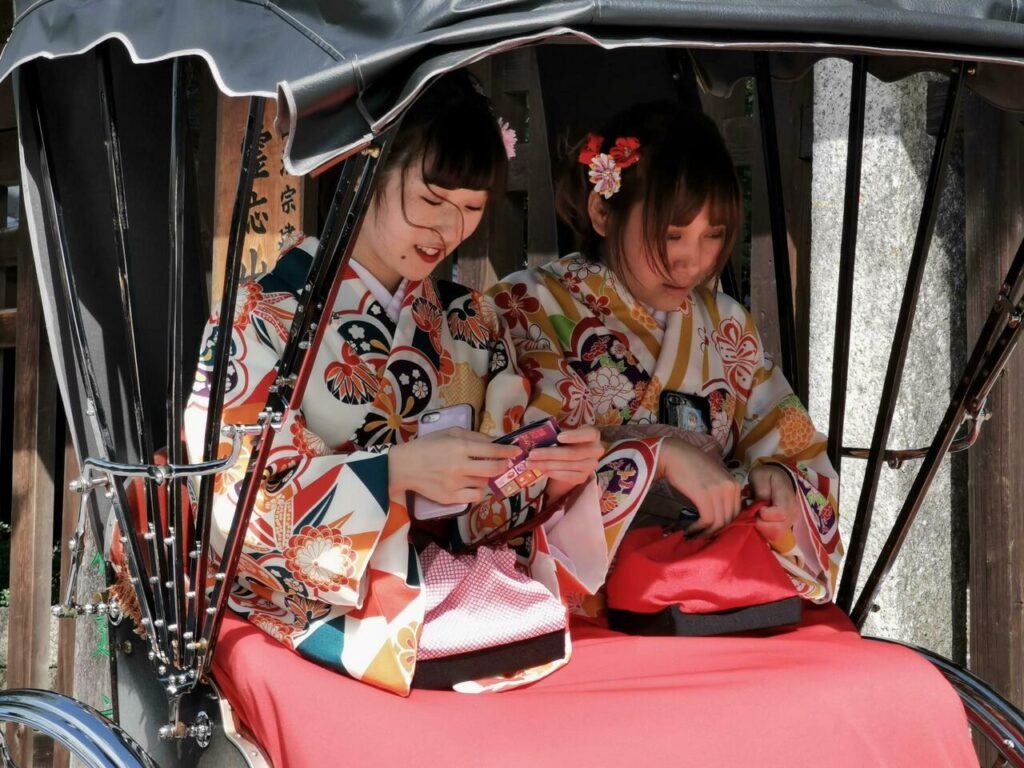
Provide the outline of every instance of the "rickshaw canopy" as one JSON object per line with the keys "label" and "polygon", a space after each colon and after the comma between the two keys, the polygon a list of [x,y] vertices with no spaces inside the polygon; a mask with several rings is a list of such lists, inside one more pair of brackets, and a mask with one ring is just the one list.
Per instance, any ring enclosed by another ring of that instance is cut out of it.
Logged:
{"label": "rickshaw canopy", "polygon": [[[229,615],[226,653],[214,654],[275,432],[286,413],[299,410],[331,306],[384,155],[362,150],[393,126],[422,90],[441,74],[522,45],[592,44],[609,50],[632,47],[671,48],[671,66],[685,58],[701,88],[725,96],[739,79],[754,75],[772,234],[779,317],[793,321],[791,286],[771,80],[797,79],[826,56],[855,58],[850,115],[860,113],[861,141],[850,138],[849,178],[859,185],[866,73],[891,81],[922,70],[950,75],[915,245],[889,369],[901,372],[959,109],[962,84],[1003,110],[1024,116],[1024,7],[1019,0],[789,0],[759,4],[744,0],[120,0],[17,0],[12,34],[0,58],[0,80],[24,66],[15,85],[22,155],[22,197],[59,385],[83,473],[71,488],[82,495],[80,537],[87,511],[109,562],[123,568],[124,598],[112,593],[106,611],[134,599],[142,634],[127,624],[115,632],[120,720],[148,733],[159,722],[159,739],[146,746],[165,764],[193,764],[212,728],[204,707],[219,698],[209,681],[216,678],[233,699],[279,707],[281,699],[224,684],[250,682],[280,691],[296,689],[249,671],[286,672],[287,684],[299,678],[270,657],[240,653],[239,633],[251,629],[258,644],[272,642],[257,628]],[[344,157],[329,210],[317,226],[320,237],[265,404],[244,423],[220,425],[231,367],[231,333],[263,127],[264,98],[277,99],[278,128],[286,135],[284,170],[304,175]],[[865,616],[942,458],[962,423],[979,423],[980,407],[1017,340],[1024,303],[1024,250],[1022,245],[927,455],[901,515],[853,611]],[[220,92],[250,99],[227,242],[216,336],[197,344],[208,307],[198,161],[190,123],[213,91],[196,60],[204,60]],[[223,556],[212,566],[210,535],[214,484],[242,453],[242,435],[254,436]],[[1021,755],[1022,715],[956,669],[943,672],[972,697],[998,704],[971,721],[995,744]],[[203,454],[186,464],[181,416],[195,367],[194,351],[210,356],[210,402]],[[662,673],[665,657],[681,664],[677,687],[661,686],[674,699],[693,666],[668,645],[664,657],[629,651],[620,655],[647,665],[636,674],[622,672],[612,654],[585,663],[580,642],[572,669],[584,686],[609,670],[631,682]],[[886,450],[900,380],[887,376],[869,460],[876,479]],[[849,340],[858,195],[853,185],[843,219],[855,222],[840,255],[850,277],[839,306]],[[864,674],[860,664],[845,664],[853,679],[890,703],[892,696]],[[830,607],[846,640],[864,643],[840,605]],[[61,615],[90,614],[95,606],[78,606],[72,578]],[[835,683],[831,651],[822,654],[822,685]],[[962,736],[959,704],[945,691],[956,725],[945,732]],[[316,666],[330,687],[358,683]],[[196,588],[209,566],[217,569],[212,593]],[[914,724],[936,725],[907,705],[900,708]],[[630,716],[633,698],[607,688]],[[305,701],[342,700],[333,687]],[[233,440],[231,457],[218,459],[222,436]],[[272,645],[277,658],[300,659],[282,645]],[[848,381],[846,361],[836,367],[835,382]],[[795,359],[795,334],[786,331],[790,363]],[[241,718],[252,726],[264,718],[252,709]],[[144,641],[150,652],[131,655],[132,644]],[[874,742],[878,729],[850,732]],[[262,731],[263,744],[285,741]],[[840,426],[834,450],[844,451]],[[223,764],[211,749],[207,764]]]}
{"label": "rickshaw canopy", "polygon": [[707,52],[698,62],[706,88],[728,89],[744,68],[734,55],[725,62],[715,50],[774,50],[773,76],[797,76],[821,56],[855,53],[891,53],[905,58],[903,65],[878,61],[872,73],[887,79],[921,68],[948,69],[944,59],[965,59],[978,62],[969,87],[1004,109],[1024,111],[1024,69],[1014,65],[1024,64],[1024,8],[1011,0],[943,2],[939,0],[787,0],[780,2],[665,0],[351,0],[176,0],[38,0],[17,3],[12,35],[0,59],[0,75],[5,77],[20,64],[38,57],[52,58],[83,52],[110,38],[121,40],[137,63],[195,54],[207,60],[219,88],[227,94],[278,96],[279,128],[288,135],[284,162],[291,173],[302,174],[361,148],[392,123],[432,78],[495,52],[544,40],[579,40],[611,48],[627,46],[684,46]]}

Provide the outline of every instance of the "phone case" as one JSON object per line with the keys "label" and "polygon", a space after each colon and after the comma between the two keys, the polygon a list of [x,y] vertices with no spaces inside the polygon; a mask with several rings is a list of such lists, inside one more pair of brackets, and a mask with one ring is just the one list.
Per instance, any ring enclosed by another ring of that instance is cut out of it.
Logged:
{"label": "phone case", "polygon": [[[472,430],[474,426],[473,407],[467,404],[458,404],[424,412],[419,419],[418,436],[422,436],[454,427]],[[416,520],[433,520],[457,515],[468,510],[469,504],[442,504],[419,494],[414,494],[412,513]]]}
{"label": "phone case", "polygon": [[560,430],[555,420],[549,417],[532,423],[496,439],[492,442],[503,444],[514,444],[521,449],[520,454],[510,460],[506,472],[490,480],[489,486],[498,498],[507,498],[541,479],[540,475],[535,471],[526,467],[528,455],[533,448],[544,447],[557,444],[557,436]]}
{"label": "phone case", "polygon": [[696,395],[666,390],[661,393],[659,400],[659,419],[660,423],[679,428],[691,432],[706,434],[710,434],[710,406],[707,399]]}

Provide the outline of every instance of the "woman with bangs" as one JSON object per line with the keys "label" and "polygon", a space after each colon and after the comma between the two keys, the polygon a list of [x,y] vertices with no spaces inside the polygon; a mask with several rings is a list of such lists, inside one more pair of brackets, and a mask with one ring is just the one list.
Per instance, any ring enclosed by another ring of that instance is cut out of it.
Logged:
{"label": "woman with bangs", "polygon": [[[836,515],[837,477],[826,456],[826,443],[780,371],[767,358],[755,323],[745,307],[714,287],[740,228],[741,198],[731,158],[717,129],[709,119],[671,105],[653,104],[630,108],[612,119],[600,134],[589,134],[573,150],[557,192],[556,211],[578,236],[580,252],[507,277],[490,291],[513,336],[521,366],[533,385],[531,408],[556,415],[564,426],[596,424],[608,449],[597,474],[604,489],[628,488],[633,496],[647,499],[609,525],[608,546],[613,555],[629,529],[661,523],[711,537],[740,515],[746,501],[763,501],[752,522],[801,597],[820,604],[831,600],[842,554]],[[676,511],[690,506],[691,520],[664,520],[666,498]],[[602,601],[590,598],[585,613],[602,613]]]}
{"label": "woman with bangs", "polygon": [[[359,231],[334,304],[323,316],[327,326],[299,412],[290,409],[275,436],[266,474],[250,522],[229,603],[232,609],[303,657],[354,678],[406,696],[412,686],[496,691],[530,682],[562,666],[569,657],[565,603],[601,587],[608,568],[594,469],[602,451],[599,431],[590,426],[561,431],[557,466],[546,466],[542,455],[532,457],[541,479],[508,498],[497,498],[488,481],[506,471],[518,447],[493,443],[494,438],[521,426],[530,386],[516,366],[514,345],[489,299],[464,286],[431,278],[435,267],[478,228],[487,206],[502,189],[513,140],[467,73],[455,72],[436,83],[407,112],[381,169],[381,179]],[[252,423],[266,402],[318,241],[310,236],[284,251],[271,273],[238,286],[223,424]],[[211,555],[215,569],[236,504],[249,452],[245,447],[237,465],[220,477],[216,491]],[[201,455],[208,405],[211,355],[204,354],[186,414],[186,434],[193,457]],[[471,405],[472,424],[419,435],[421,415]],[[422,500],[455,508],[453,516],[420,523],[413,513]],[[506,538],[529,529],[528,543],[511,550]],[[204,345],[213,349],[218,317],[207,325]]]}

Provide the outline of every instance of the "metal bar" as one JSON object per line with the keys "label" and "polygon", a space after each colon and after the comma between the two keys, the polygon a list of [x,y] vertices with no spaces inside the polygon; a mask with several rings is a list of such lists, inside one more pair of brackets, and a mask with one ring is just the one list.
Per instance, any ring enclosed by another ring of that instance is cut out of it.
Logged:
{"label": "metal bar", "polygon": [[951,145],[953,123],[958,113],[966,64],[961,62],[951,78],[940,130],[936,140],[908,274],[885,378],[871,445],[871,457],[868,462],[852,531],[837,602],[844,610],[849,611],[860,572],[886,446],[899,393],[919,293],[929,250]]}
{"label": "metal bar", "polygon": [[793,390],[805,399],[798,363],[796,331],[793,310],[793,293],[784,199],[771,78],[770,61],[767,53],[758,51],[755,55],[756,88],[760,130],[766,180],[775,274],[781,350],[783,371]]}
{"label": "metal bar", "polygon": [[297,309],[296,319],[289,330],[289,337],[282,355],[279,374],[281,385],[275,391],[282,396],[284,404],[301,403],[308,374],[300,376],[303,367],[308,368],[312,361],[309,351],[317,346],[326,326],[316,321],[324,307],[332,305],[340,283],[337,276],[348,256],[351,242],[369,195],[369,188],[379,162],[377,157],[361,155],[347,163],[335,192],[313,264],[303,291],[309,294],[309,307]]}
{"label": "metal bar", "polygon": [[[130,400],[138,452],[142,460],[151,460],[153,456],[152,438],[146,424],[142,400],[142,393],[131,284],[131,268],[126,233],[128,229],[127,198],[123,173],[117,117],[113,96],[113,83],[109,47],[104,46],[97,53],[100,105],[104,131],[114,227],[113,231],[117,260],[119,293],[124,321],[127,367],[127,393]],[[154,489],[147,483],[144,487],[148,531],[143,536],[149,542],[150,578],[153,600],[153,623],[162,647],[169,650],[167,622],[176,623],[174,617],[167,612],[169,594],[164,585],[164,574],[168,573],[165,553],[161,541],[165,534]],[[121,532],[130,536],[136,534],[133,530]]]}
{"label": "metal bar", "polygon": [[966,709],[969,722],[980,730],[996,749],[1009,760],[1005,765],[1024,766],[1024,713],[1003,697],[990,686],[959,665],[926,649],[911,645],[881,638],[869,638],[872,640],[910,648],[934,665],[955,689]]}
{"label": "metal bar", "polygon": [[1024,281],[1024,241],[1009,268],[1005,281],[952,398],[927,455],[919,468],[910,491],[860,595],[851,617],[858,626],[862,625],[883,582],[898,554],[954,435],[968,408],[980,404],[988,394],[1020,338],[1022,327],[1020,314],[1024,309],[1024,302],[1016,306],[1014,314],[1009,315],[1009,301],[1019,292]]}
{"label": "metal bar", "polygon": [[347,262],[351,256],[359,223],[367,207],[380,156],[361,154],[347,160],[331,205],[322,238],[310,270],[306,285],[301,293],[279,369],[281,383],[273,385],[263,417],[264,433],[252,453],[211,597],[211,607],[206,610],[204,629],[198,645],[203,657],[197,678],[202,678],[208,673],[225,607],[232,588],[242,547],[273,439],[270,431],[286,410],[298,410],[326,327],[319,319],[325,307],[333,306]]}
{"label": "metal bar", "polygon": [[743,297],[741,293],[740,285],[732,265],[731,260],[727,260],[719,276],[722,292],[741,303],[743,302]]}
{"label": "metal bar", "polygon": [[[109,457],[114,454],[114,445],[98,387],[91,352],[87,341],[63,224],[63,209],[50,161],[38,74],[33,66],[22,68],[19,81],[24,84],[31,114],[23,124],[33,132],[38,154],[43,215],[59,276],[61,295],[68,318],[69,338],[87,402],[86,414],[99,441],[99,450]],[[150,587],[141,570],[142,556],[136,537],[123,536],[129,575],[137,594],[143,623],[147,630],[152,626]],[[128,506],[125,491],[119,483],[113,483],[107,491],[111,506],[123,534],[132,529],[127,514]],[[148,630],[150,649],[158,656],[162,652],[156,643],[154,633]]]}
{"label": "metal bar", "polygon": [[[994,332],[1005,320],[1010,311],[1012,305],[1019,302],[1018,296],[1024,289],[1021,275],[1024,270],[1024,258],[1018,250],[998,293],[996,300],[984,326],[979,333],[978,339],[995,339]],[[962,451],[971,447],[976,440],[980,425],[988,417],[982,413],[984,401],[987,397],[988,391],[976,395],[968,406],[968,416],[974,417],[975,422],[969,434],[959,439],[954,440],[949,449],[950,453]],[[886,464],[893,466],[909,460],[923,458],[927,455],[929,447],[908,449],[886,450],[884,456]],[[844,446],[841,453],[845,457],[865,460],[870,458],[870,449]],[[973,363],[969,363],[964,371],[971,371]],[[1020,249],[1024,249],[1023,241]]]}
{"label": "metal bar", "polygon": [[73,611],[76,597],[78,576],[84,558],[84,539],[87,522],[87,511],[88,497],[87,493],[80,493],[79,510],[74,531],[73,538],[66,543],[71,552],[70,565],[65,585],[65,590],[61,604],[62,613],[67,614]]}
{"label": "metal bar", "polygon": [[197,675],[193,685],[208,674],[220,626],[237,571],[237,566],[257,495],[264,481],[264,474],[276,428],[275,417],[269,410],[263,413],[263,430],[253,448],[240,489],[238,505],[226,540],[209,605],[201,616],[203,629],[199,640],[192,648],[197,651],[196,664]]}
{"label": "metal bar", "polygon": [[[231,219],[224,284],[220,306],[204,443],[204,461],[214,460],[217,454],[229,356],[234,308],[241,269],[241,260],[256,169],[259,135],[262,129],[265,101],[260,97],[251,97],[245,134],[243,143],[239,177]],[[196,531],[195,550],[190,554],[195,567],[191,574],[191,587],[196,597],[186,623],[188,631],[196,638],[202,626],[206,600],[205,585],[212,518],[213,478],[206,475],[201,481],[196,510]],[[187,657],[190,664],[193,660],[191,652]]]}
{"label": "metal bar", "polygon": [[250,425],[225,425],[222,429],[221,434],[232,439],[232,448],[228,455],[217,460],[192,464],[131,464],[115,462],[89,457],[83,463],[83,467],[92,467],[103,473],[121,477],[138,477],[150,479],[159,484],[181,478],[212,476],[231,468],[241,451],[243,435],[256,433]]}
{"label": "metal bar", "polygon": [[844,209],[840,253],[840,267],[836,313],[829,423],[827,448],[829,458],[837,474],[841,474],[841,461],[849,364],[849,356],[857,235],[858,228],[866,98],[866,61],[862,55],[854,60],[851,88]]}
{"label": "metal bar", "polygon": [[[185,65],[182,59],[174,59],[172,74],[172,99],[170,163],[169,218],[170,249],[168,293],[168,388],[166,397],[168,464],[174,467],[184,462],[182,423],[184,408],[183,324],[185,207],[188,135]],[[186,521],[181,497],[185,480],[172,477],[166,490],[169,533],[164,543],[170,564],[170,582],[175,615],[173,639],[176,660],[181,661],[185,655],[182,641],[184,618],[188,613],[181,545],[186,541]]]}
{"label": "metal bar", "polygon": [[[980,433],[981,424],[987,419],[988,414],[974,414],[969,406],[964,422],[960,425],[970,423],[971,427],[965,436],[953,439],[947,452],[952,454],[967,450],[974,445]],[[928,454],[929,446],[907,449],[887,449],[883,456],[886,465],[892,469],[898,469],[908,461],[924,458]],[[863,460],[870,459],[870,449],[844,446],[842,450],[842,457]]]}

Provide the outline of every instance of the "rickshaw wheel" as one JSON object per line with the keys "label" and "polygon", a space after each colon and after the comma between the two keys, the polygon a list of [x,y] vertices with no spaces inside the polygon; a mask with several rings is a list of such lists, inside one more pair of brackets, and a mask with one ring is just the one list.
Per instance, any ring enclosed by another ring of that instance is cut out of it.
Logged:
{"label": "rickshaw wheel", "polygon": [[[35,689],[11,689],[0,693],[0,723],[12,723],[26,726],[34,732],[51,738],[90,768],[157,768],[157,764],[148,755],[126,732],[90,707],[74,699],[52,691]],[[0,761],[4,765],[15,765],[7,751],[7,747],[0,733]]]}

